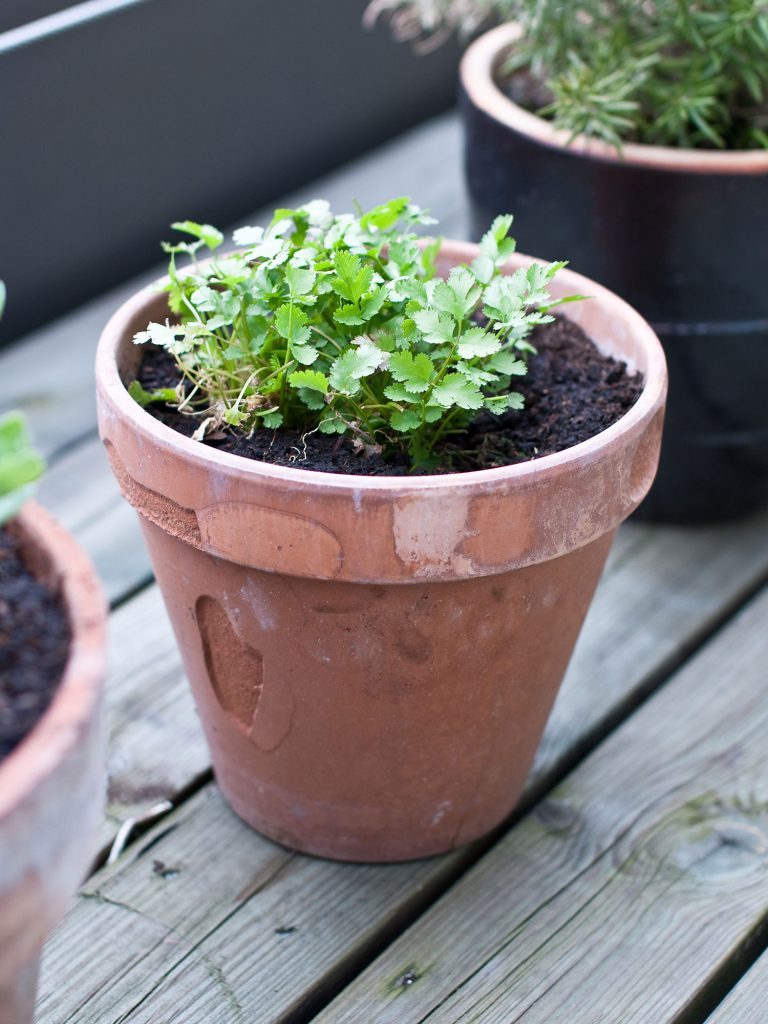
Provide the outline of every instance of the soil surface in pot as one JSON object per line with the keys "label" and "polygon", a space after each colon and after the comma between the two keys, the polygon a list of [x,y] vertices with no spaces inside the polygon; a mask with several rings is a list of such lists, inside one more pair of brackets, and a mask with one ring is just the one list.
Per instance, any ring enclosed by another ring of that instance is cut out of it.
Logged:
{"label": "soil surface in pot", "polygon": [[537,114],[541,109],[550,106],[555,96],[548,87],[527,68],[515,70],[512,74],[504,73],[500,68],[496,72],[494,78],[497,87],[511,100],[524,109]]}
{"label": "soil surface in pot", "polygon": [[9,754],[35,725],[47,708],[62,676],[68,655],[70,643],[70,627],[61,599],[31,573],[23,561],[20,542],[7,530],[0,528],[0,761]]}
{"label": "soil surface in pot", "polygon": [[[515,464],[570,448],[608,428],[629,410],[642,392],[642,376],[630,376],[624,364],[600,353],[578,325],[565,318],[557,318],[551,323],[537,327],[530,338],[538,353],[531,357],[527,376],[515,380],[513,388],[523,394],[526,407],[521,411],[511,410],[498,417],[483,411],[468,428],[441,445],[441,463],[432,473],[464,472]],[[380,454],[356,451],[351,441],[343,435],[300,434],[294,431],[261,430],[248,438],[223,429],[206,437],[205,443],[220,450],[274,464],[330,472],[367,475],[402,475],[408,472],[408,462],[385,461]],[[145,390],[177,386],[181,377],[172,358],[164,349],[146,346],[138,378]],[[160,404],[146,408],[155,418],[190,437],[199,426],[202,418],[181,413]]]}

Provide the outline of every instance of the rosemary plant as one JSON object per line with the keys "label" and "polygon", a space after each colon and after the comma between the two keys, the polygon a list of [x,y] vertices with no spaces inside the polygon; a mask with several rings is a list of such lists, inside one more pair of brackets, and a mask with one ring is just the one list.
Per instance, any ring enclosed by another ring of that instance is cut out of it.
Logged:
{"label": "rosemary plant", "polygon": [[438,42],[454,30],[470,35],[492,18],[520,23],[524,34],[500,70],[505,77],[527,68],[549,94],[549,102],[536,111],[573,135],[583,134],[601,139],[620,148],[626,141],[681,147],[768,148],[768,0],[502,0],[373,0],[368,9],[368,21],[387,11],[399,38],[419,37]]}

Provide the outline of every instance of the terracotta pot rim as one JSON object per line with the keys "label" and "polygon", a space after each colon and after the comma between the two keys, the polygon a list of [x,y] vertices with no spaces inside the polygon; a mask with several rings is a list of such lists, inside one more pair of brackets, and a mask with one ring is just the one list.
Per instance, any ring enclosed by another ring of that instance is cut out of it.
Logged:
{"label": "terracotta pot rim", "polygon": [[504,51],[521,36],[522,30],[517,23],[506,23],[484,33],[468,47],[460,63],[460,78],[462,86],[474,105],[502,124],[542,145],[563,150],[571,155],[666,171],[708,174],[768,174],[768,150],[700,150],[632,143],[625,144],[620,154],[614,147],[600,140],[579,135],[571,141],[570,132],[555,128],[551,122],[526,110],[505,95],[496,84],[495,73]]}
{"label": "terracotta pot rim", "polygon": [[[666,363],[661,344],[648,322],[627,303],[609,290],[582,275],[565,268],[556,276],[562,291],[590,296],[584,301],[596,301],[613,308],[630,324],[647,357],[644,387],[636,403],[613,425],[588,439],[563,451],[527,462],[496,468],[428,476],[421,475],[375,476],[333,473],[275,465],[220,451],[185,436],[157,420],[130,397],[118,370],[118,351],[124,339],[139,329],[144,310],[158,300],[157,283],[145,287],[120,306],[104,328],[96,354],[96,378],[114,410],[129,421],[144,438],[161,442],[182,457],[198,465],[228,469],[247,478],[267,478],[280,482],[319,486],[326,492],[344,493],[386,491],[407,494],[417,492],[494,487],[508,483],[535,483],[536,479],[572,469],[574,463],[588,463],[598,458],[614,444],[617,438],[652,416],[664,400],[666,392]],[[450,252],[456,262],[472,260],[477,253],[476,243],[444,239],[441,252]],[[512,266],[544,261],[517,253],[508,261]]]}
{"label": "terracotta pot rim", "polygon": [[38,503],[30,501],[25,504],[13,523],[13,529],[23,537],[25,544],[41,550],[50,564],[49,572],[60,586],[71,629],[70,649],[62,677],[50,705],[33,729],[0,764],[0,821],[29,797],[45,778],[53,773],[78,742],[100,699],[106,659],[106,606],[103,592],[88,558],[69,534]]}

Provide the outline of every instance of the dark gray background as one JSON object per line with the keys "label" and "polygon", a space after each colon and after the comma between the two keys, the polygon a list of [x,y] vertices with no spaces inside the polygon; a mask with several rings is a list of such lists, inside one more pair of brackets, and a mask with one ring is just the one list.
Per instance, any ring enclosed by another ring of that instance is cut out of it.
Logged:
{"label": "dark gray background", "polygon": [[[454,103],[457,51],[449,45],[428,56],[416,56],[408,47],[394,44],[384,24],[371,33],[360,27],[366,0],[100,0],[97,7],[45,0],[1,0],[0,43],[0,276],[8,285],[8,303],[0,337],[7,342],[158,260],[160,239],[169,238],[169,222],[188,217],[224,225]],[[19,24],[28,13],[38,17],[67,7],[77,16],[64,31],[49,22],[19,44]]]}

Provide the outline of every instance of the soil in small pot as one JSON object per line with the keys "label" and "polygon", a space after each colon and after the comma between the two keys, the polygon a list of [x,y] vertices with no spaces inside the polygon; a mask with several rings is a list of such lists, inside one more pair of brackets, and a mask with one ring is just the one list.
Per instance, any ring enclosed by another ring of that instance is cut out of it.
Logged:
{"label": "soil in small pot", "polygon": [[9,530],[0,528],[0,761],[10,753],[32,729],[48,707],[64,671],[70,644],[70,629],[61,598],[35,577],[27,567],[22,556],[20,543]]}
{"label": "soil in small pot", "polygon": [[[530,339],[538,352],[531,357],[527,376],[514,380],[513,388],[524,395],[525,405],[523,411],[511,410],[498,417],[483,411],[462,434],[454,435],[441,446],[441,462],[432,473],[465,472],[510,465],[555,453],[586,440],[611,426],[633,406],[642,391],[643,380],[640,375],[630,376],[624,364],[599,352],[577,324],[560,316],[551,323],[537,327]],[[385,461],[380,454],[357,452],[346,435],[301,434],[294,431],[261,430],[246,438],[225,428],[206,437],[205,443],[220,450],[274,464],[330,472],[367,475],[404,475],[410,470],[406,461]],[[180,376],[173,360],[163,349],[147,345],[137,378],[146,390],[177,386]],[[158,420],[190,437],[199,426],[202,418],[181,413],[160,404],[146,408]]]}
{"label": "soil in small pot", "polygon": [[536,113],[552,103],[554,96],[549,88],[527,68],[519,69],[510,74],[502,71],[503,66],[496,71],[494,78],[497,86],[503,94],[523,109]]}

